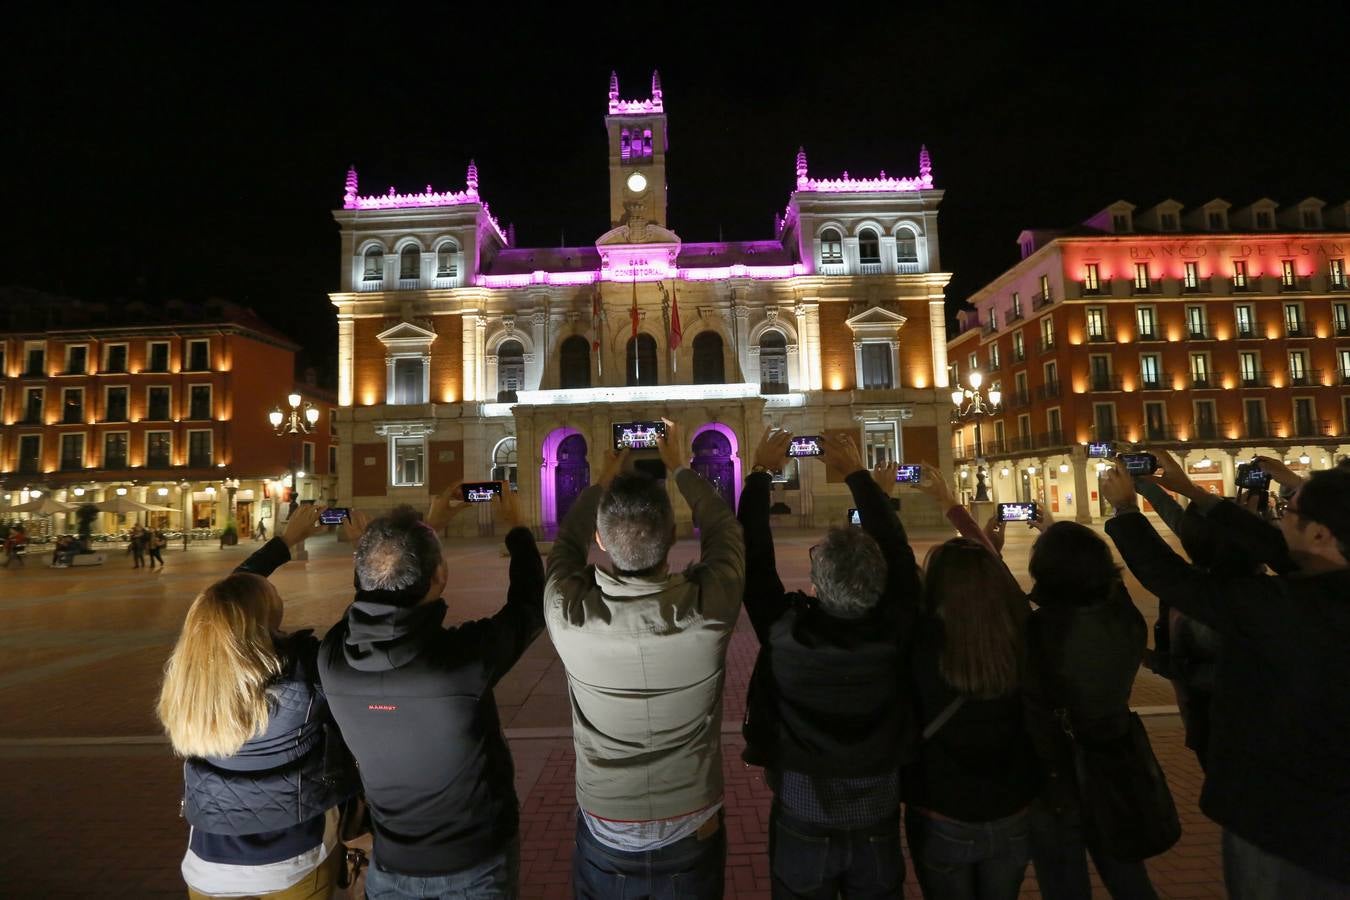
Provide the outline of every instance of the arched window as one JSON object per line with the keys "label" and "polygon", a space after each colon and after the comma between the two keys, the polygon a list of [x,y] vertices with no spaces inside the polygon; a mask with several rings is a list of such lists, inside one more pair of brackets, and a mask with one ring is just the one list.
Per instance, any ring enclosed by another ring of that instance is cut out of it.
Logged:
{"label": "arched window", "polygon": [[918,261],[917,246],[917,237],[915,233],[906,228],[901,228],[896,233],[896,243],[897,263],[914,263]]}
{"label": "arched window", "polygon": [[842,238],[838,230],[831,228],[827,228],[820,234],[821,252],[821,264],[839,264],[843,262],[843,247]]}
{"label": "arched window", "polygon": [[499,441],[493,451],[491,480],[508,482],[513,489],[517,486],[518,480],[517,451],[517,442],[515,437],[507,437]]}
{"label": "arched window", "polygon": [[876,231],[870,228],[865,228],[858,233],[859,248],[859,260],[861,264],[881,264],[879,239]]}
{"label": "arched window", "polygon": [[376,246],[368,249],[365,254],[364,259],[365,263],[363,277],[364,281],[379,281],[383,279],[383,250]]}
{"label": "arched window", "polygon": [[719,334],[713,331],[704,331],[697,335],[693,342],[693,381],[697,384],[719,384],[725,382],[725,374],[723,348],[723,342]]}
{"label": "arched window", "polygon": [[420,250],[415,246],[410,245],[404,248],[400,255],[400,279],[416,279],[420,277]]}
{"label": "arched window", "polygon": [[656,345],[654,338],[650,334],[641,333],[635,338],[628,339],[626,351],[626,385],[631,386],[653,386],[659,383],[658,379]]}
{"label": "arched window", "polygon": [[788,393],[788,376],[786,346],[786,339],[782,332],[772,329],[764,331],[759,339],[760,355],[760,377],[762,394]]}
{"label": "arched window", "polygon": [[448,242],[441,245],[437,250],[437,277],[448,278],[457,276],[457,270],[456,255],[459,249],[454,243]]}
{"label": "arched window", "polygon": [[564,389],[577,388],[589,388],[591,384],[590,355],[590,346],[586,338],[575,334],[562,342],[560,349],[560,387]]}
{"label": "arched window", "polygon": [[519,341],[508,340],[500,344],[497,351],[498,363],[498,402],[514,402],[518,399],[517,392],[522,389],[524,374],[523,348]]}

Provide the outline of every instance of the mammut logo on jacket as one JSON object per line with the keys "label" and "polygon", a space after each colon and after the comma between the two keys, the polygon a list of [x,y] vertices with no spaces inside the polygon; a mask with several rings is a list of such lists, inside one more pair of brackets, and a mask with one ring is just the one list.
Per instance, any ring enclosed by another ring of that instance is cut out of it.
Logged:
{"label": "mammut logo on jacket", "polygon": [[399,708],[397,705],[387,704],[370,704],[367,708],[372,711],[395,711]]}

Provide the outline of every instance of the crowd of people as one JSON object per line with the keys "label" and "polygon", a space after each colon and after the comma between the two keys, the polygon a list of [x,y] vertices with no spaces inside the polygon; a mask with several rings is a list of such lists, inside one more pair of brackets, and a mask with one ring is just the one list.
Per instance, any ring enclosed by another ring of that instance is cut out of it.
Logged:
{"label": "crowd of people", "polygon": [[151,571],[157,562],[162,570],[164,563],[162,552],[167,543],[167,538],[162,530],[148,528],[136,523],[132,528],[128,537],[128,546],[125,552],[133,557],[133,568],[141,568],[147,566]]}
{"label": "crowd of people", "polygon": [[[349,884],[361,854],[343,852],[343,841],[368,827],[374,839],[364,890],[370,900],[518,896],[520,859],[519,797],[492,689],[545,629],[565,667],[576,761],[576,820],[571,882],[576,898],[722,897],[727,846],[721,729],[727,650],[743,606],[760,645],[746,699],[744,764],[761,767],[770,790],[768,861],[775,898],[899,898],[906,875],[902,830],[925,898],[1015,898],[1031,863],[1044,898],[1090,898],[1089,857],[1114,899],[1156,897],[1144,861],[1176,843],[1182,826],[1130,695],[1149,635],[1106,540],[1084,525],[1038,518],[1026,592],[1002,558],[1004,523],[978,524],[928,466],[921,483],[959,533],[918,560],[893,503],[895,465],[866,468],[851,438],[829,438],[822,461],[851,494],[861,525],[830,530],[809,552],[811,592],[789,590],[780,580],[770,516],[772,472],[782,467],[791,434],[766,430],[735,514],[680,453],[680,429],[667,421],[659,456],[698,526],[699,559],[678,573],[668,565],[677,527],[666,483],[632,470],[627,451],[610,455],[597,481],[576,499],[545,562],[508,489],[493,500],[508,527],[509,576],[504,606],[492,617],[448,627],[443,623],[455,593],[438,535],[468,505],[446,491],[423,517],[405,506],[371,522],[355,510],[345,526],[354,545],[355,598],[327,635],[282,632],[283,599],[267,579],[319,525],[319,511],[305,505],[235,572],[197,595],[165,671],[158,712],[176,752],[185,758],[184,814],[191,827],[182,871],[192,897],[322,898]],[[1132,478],[1120,467],[1104,474],[1101,491],[1116,509],[1106,529],[1132,573],[1163,605],[1154,655],[1178,682],[1189,740],[1207,771],[1201,809],[1223,828],[1224,877],[1231,898],[1350,897],[1350,681],[1350,470],[1275,474],[1294,493],[1277,525],[1195,487],[1175,460],[1161,453],[1159,475]],[[1177,533],[1191,560],[1176,554],[1138,510],[1142,492]],[[608,562],[590,563],[592,541]]]}

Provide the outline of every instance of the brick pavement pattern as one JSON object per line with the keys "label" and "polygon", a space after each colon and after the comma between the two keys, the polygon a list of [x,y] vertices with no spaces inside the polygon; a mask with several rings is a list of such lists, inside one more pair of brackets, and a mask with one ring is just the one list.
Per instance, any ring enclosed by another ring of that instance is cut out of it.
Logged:
{"label": "brick pavement pattern", "polygon": [[[256,545],[219,549],[172,552],[166,572],[133,571],[118,558],[103,568],[51,570],[37,565],[0,572],[0,748],[5,774],[0,795],[0,818],[10,831],[0,843],[0,897],[181,897],[186,894],[178,872],[187,830],[178,815],[182,770],[160,735],[152,712],[159,674],[194,592],[238,563]],[[496,691],[515,759],[522,810],[522,897],[568,897],[575,814],[570,717],[562,668],[547,638],[539,639]],[[1184,745],[1169,685],[1141,671],[1132,700],[1147,713],[1147,727],[1181,812],[1184,834],[1178,846],[1148,864],[1161,896],[1168,898],[1223,897],[1218,828],[1197,810],[1202,774]],[[729,651],[724,730],[728,856],[726,897],[738,900],[769,897],[766,827],[770,797],[760,770],[742,766],[740,728],[747,681],[759,646],[744,616]],[[350,601],[350,548],[325,539],[312,542],[310,562],[285,566],[273,579],[287,603],[285,627],[327,629]],[[452,572],[468,573],[451,598],[451,618],[459,622],[489,614],[501,605],[506,564],[495,541],[465,541],[447,547]],[[789,588],[807,585],[806,549],[819,538],[801,531],[779,536],[779,561]],[[1012,533],[1004,555],[1024,583],[1030,535]],[[1134,598],[1150,622],[1156,613],[1156,600],[1127,578]],[[697,547],[685,541],[671,555],[676,568],[695,556]],[[948,535],[934,533],[914,537],[918,554]],[[1029,869],[1022,896],[1039,896]],[[905,896],[919,897],[911,866]]]}

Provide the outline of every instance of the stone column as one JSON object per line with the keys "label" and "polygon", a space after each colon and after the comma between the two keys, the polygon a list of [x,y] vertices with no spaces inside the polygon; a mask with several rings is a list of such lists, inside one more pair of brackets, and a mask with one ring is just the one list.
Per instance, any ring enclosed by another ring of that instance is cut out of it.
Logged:
{"label": "stone column", "polygon": [[1074,480],[1075,521],[1084,524],[1092,523],[1092,512],[1087,468],[1088,462],[1085,448],[1080,444],[1075,444],[1070,450],[1070,462],[1073,470]]}
{"label": "stone column", "polygon": [[822,390],[821,344],[820,333],[819,304],[814,302],[807,305],[807,354],[810,371],[809,389],[815,391]]}
{"label": "stone column", "polygon": [[475,368],[475,375],[477,387],[476,396],[479,401],[495,400],[495,389],[489,394],[489,385],[486,378],[486,337],[487,317],[483,315],[477,315],[474,320],[475,350],[476,363]]}
{"label": "stone column", "polygon": [[545,365],[549,352],[548,313],[538,309],[531,315],[531,334],[534,346],[534,352],[526,355],[525,388],[529,390],[542,390]]}
{"label": "stone column", "polygon": [[733,319],[734,323],[733,338],[740,368],[748,380],[758,383],[759,374],[758,369],[758,360],[756,359],[752,370],[750,355],[749,326],[750,309],[746,306],[738,303],[733,292]]}
{"label": "stone column", "polygon": [[811,389],[811,348],[809,336],[807,303],[798,302],[794,307],[797,338],[796,354],[795,359],[790,356],[790,362],[795,363],[793,370],[793,382],[797,391],[807,391]]}
{"label": "stone column", "polygon": [[477,317],[467,312],[462,318],[462,356],[461,375],[463,383],[463,401],[475,401],[480,399],[477,388],[476,375],[478,364],[476,329],[472,326]]}
{"label": "stone column", "polygon": [[933,365],[933,385],[937,388],[950,388],[948,373],[947,338],[945,320],[945,303],[941,300],[929,301],[929,318]]}
{"label": "stone column", "polygon": [[354,399],[354,320],[347,314],[339,314],[338,323],[339,332],[338,363],[338,401],[340,406],[349,407],[353,405]]}

